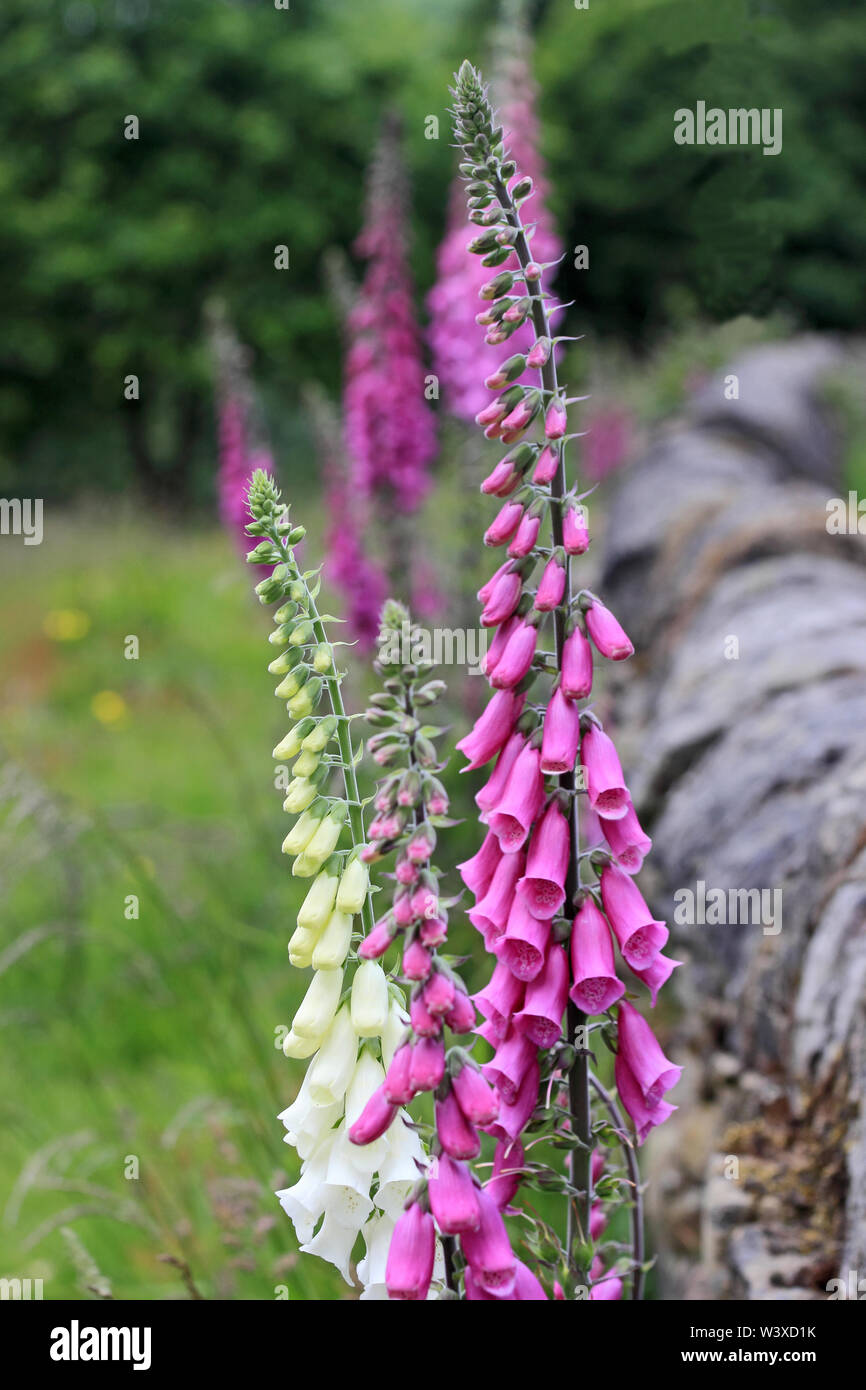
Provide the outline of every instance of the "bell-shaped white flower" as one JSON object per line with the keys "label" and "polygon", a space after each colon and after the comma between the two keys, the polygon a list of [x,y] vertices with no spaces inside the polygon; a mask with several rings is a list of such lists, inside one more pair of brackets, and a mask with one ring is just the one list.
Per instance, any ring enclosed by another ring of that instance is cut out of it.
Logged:
{"label": "bell-shaped white flower", "polygon": [[278,1116],[287,1130],[284,1141],[296,1148],[301,1159],[307,1159],[342,1116],[343,1104],[341,1100],[332,1105],[323,1107],[314,1105],[309,1095],[309,1079],[310,1073],[308,1069],[295,1101]]}
{"label": "bell-shaped white flower", "polygon": [[308,877],[317,872],[335,849],[343,828],[344,810],[342,806],[332,807],[319,823],[313,835],[305,844],[299,857],[292,866],[293,876]]}
{"label": "bell-shaped white flower", "polygon": [[385,1026],[381,1034],[381,1048],[383,1064],[386,1070],[389,1066],[397,1049],[403,1041],[409,1022],[409,1017],[403,1006],[399,1004],[392,994],[390,999],[388,1014]]}
{"label": "bell-shaped white flower", "polygon": [[328,1184],[335,1188],[346,1188],[369,1200],[372,1175],[372,1169],[357,1160],[364,1151],[356,1145],[352,1144],[344,1127],[341,1125],[330,1152],[327,1174]]}
{"label": "bell-shaped white flower", "polygon": [[364,1287],[360,1301],[385,1301],[389,1298],[385,1280],[388,1251],[396,1222],[386,1214],[372,1216],[362,1229],[366,1250],[365,1255],[358,1264],[357,1271],[358,1278]]}
{"label": "bell-shaped white flower", "polygon": [[326,1185],[327,1166],[334,1139],[329,1135],[323,1140],[314,1153],[302,1166],[300,1177],[292,1187],[278,1191],[276,1194],[283,1208],[293,1223],[299,1243],[311,1239],[317,1223],[327,1206],[328,1192]]}
{"label": "bell-shaped white flower", "polygon": [[355,1032],[361,1037],[377,1037],[381,1035],[388,1019],[389,1001],[387,979],[379,963],[373,959],[360,962],[354,976],[351,995],[351,1016]]}
{"label": "bell-shaped white flower", "polygon": [[292,1028],[283,1039],[282,1048],[284,1056],[295,1059],[304,1059],[312,1056],[319,1046],[320,1039],[313,1037],[307,1038],[299,1037]]}
{"label": "bell-shaped white flower", "polygon": [[401,1111],[391,1125],[387,1133],[388,1152],[379,1168],[379,1185],[373,1199],[379,1209],[395,1220],[401,1215],[406,1198],[420,1176],[416,1161],[424,1159],[424,1151],[418,1134],[403,1123],[405,1111]]}
{"label": "bell-shaped white flower", "polygon": [[308,1076],[310,1098],[313,1104],[319,1106],[330,1106],[337,1102],[342,1102],[354,1071],[357,1054],[357,1038],[352,1023],[348,1006],[343,1006],[339,1011],[320,1048],[310,1065]]}
{"label": "bell-shaped white flower", "polygon": [[369,874],[367,865],[362,862],[358,856],[354,855],[347,864],[342,874],[336,896],[336,905],[339,911],[352,915],[360,913],[366,899],[369,883]]}
{"label": "bell-shaped white flower", "polygon": [[318,970],[338,968],[342,966],[349,952],[353,926],[353,919],[351,915],[335,909],[332,913],[314,948],[311,959],[313,967]]}
{"label": "bell-shaped white flower", "polygon": [[305,811],[316,799],[319,793],[319,788],[314,780],[301,776],[294,776],[289,785],[283,803],[283,810],[289,813],[297,813]]}
{"label": "bell-shaped white flower", "polygon": [[304,969],[312,965],[313,952],[318,941],[318,933],[308,928],[297,926],[289,940],[288,946],[289,958],[292,965],[297,968]]}
{"label": "bell-shaped white flower", "polygon": [[358,1234],[359,1226],[354,1224],[346,1226],[340,1223],[331,1210],[326,1210],[323,1222],[314,1237],[300,1246],[301,1252],[316,1255],[332,1264],[338,1269],[349,1286],[355,1287],[350,1271],[350,1258]]}
{"label": "bell-shaped white flower", "polygon": [[320,826],[322,817],[314,814],[312,810],[307,810],[302,813],[284,839],[282,846],[282,853],[297,855],[302,852]]}
{"label": "bell-shaped white flower", "polygon": [[292,1032],[301,1037],[323,1039],[337,1012],[343,985],[343,970],[317,970],[293,1019]]}
{"label": "bell-shaped white flower", "polygon": [[327,868],[317,875],[307,893],[298,913],[297,920],[298,927],[306,927],[318,935],[324,930],[332,913],[340,879],[336,872],[330,873]]}
{"label": "bell-shaped white flower", "polygon": [[[368,1048],[364,1047],[360,1053],[354,1073],[346,1094],[346,1129],[350,1128],[360,1116],[372,1095],[383,1083],[385,1075],[381,1062],[372,1055]],[[351,1145],[354,1152],[354,1161],[357,1168],[367,1174],[368,1188],[371,1176],[384,1160],[388,1151],[387,1133],[368,1145]]]}

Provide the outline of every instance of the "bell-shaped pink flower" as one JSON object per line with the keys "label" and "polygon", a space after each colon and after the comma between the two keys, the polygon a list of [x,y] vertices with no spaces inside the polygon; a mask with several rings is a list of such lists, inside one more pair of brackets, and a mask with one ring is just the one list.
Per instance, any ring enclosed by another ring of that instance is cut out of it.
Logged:
{"label": "bell-shaped pink flower", "polygon": [[487,1125],[495,1119],[499,1109],[499,1099],[497,1093],[487,1082],[481,1072],[471,1063],[466,1063],[455,1074],[452,1079],[452,1089],[465,1116],[472,1123],[480,1127]]}
{"label": "bell-shaped pink flower", "polygon": [[546,1301],[547,1296],[540,1281],[524,1263],[517,1260],[514,1283],[508,1294],[494,1293],[487,1293],[475,1277],[471,1266],[467,1265],[465,1281],[467,1301]]}
{"label": "bell-shaped pink flower", "polygon": [[566,508],[563,520],[563,543],[566,553],[572,555],[579,555],[584,553],[588,548],[590,541],[584,508],[570,503]]}
{"label": "bell-shaped pink flower", "polygon": [[445,1016],[445,1021],[450,1029],[456,1034],[464,1034],[474,1030],[476,1022],[476,1010],[468,994],[462,988],[456,988],[451,1008]]}
{"label": "bell-shaped pink flower", "polygon": [[501,849],[507,856],[519,851],[525,840],[532,824],[541,809],[544,797],[544,785],[540,765],[540,750],[528,743],[521,752],[510,773],[501,799],[495,810],[490,812],[488,821],[490,828],[497,836]]}
{"label": "bell-shaped pink flower", "polygon": [[438,894],[434,885],[423,880],[411,892],[411,905],[413,920],[433,918],[438,913]]}
{"label": "bell-shaped pink flower", "polygon": [[673,970],[683,963],[658,953],[653,959],[650,965],[645,969],[638,970],[633,968],[633,972],[638,979],[648,987],[651,997],[650,1006],[654,1008],[657,1002],[658,993],[673,973]]}
{"label": "bell-shaped pink flower", "polygon": [[491,951],[504,933],[517,882],[525,866],[525,857],[521,851],[515,854],[507,854],[502,857],[487,892],[467,914],[471,922],[484,937],[487,949]]}
{"label": "bell-shaped pink flower", "polygon": [[632,969],[646,970],[668,939],[669,933],[664,923],[655,920],[633,879],[617,866],[610,864],[603,868],[600,879],[602,901],[607,918],[612,927],[624,959]]}
{"label": "bell-shaped pink flower", "polygon": [[437,969],[432,972],[423,988],[424,1003],[429,1013],[435,1016],[441,1016],[449,1011],[454,1000],[455,986],[452,977]]}
{"label": "bell-shaped pink flower", "polygon": [[566,574],[561,552],[555,552],[548,561],[542,574],[535,597],[534,604],[537,611],[545,612],[554,610],[562,601],[565,590]]}
{"label": "bell-shaped pink flower", "polygon": [[418,1036],[435,1037],[439,1035],[442,1025],[440,1017],[430,1013],[425,1004],[423,992],[419,989],[411,998],[409,1009],[411,1027]]}
{"label": "bell-shaped pink flower", "polygon": [[461,1245],[467,1264],[471,1267],[474,1278],[485,1292],[501,1296],[509,1293],[514,1286],[517,1262],[511,1247],[501,1212],[485,1189],[480,1189],[478,1195],[480,1221],[477,1229],[465,1232],[461,1238]]}
{"label": "bell-shaped pink flower", "polygon": [[524,515],[517,530],[508,547],[508,554],[513,558],[522,558],[529,555],[536,543],[541,523],[540,515],[527,511]]}
{"label": "bell-shaped pink flower", "polygon": [[371,1096],[359,1117],[349,1129],[348,1136],[352,1143],[358,1145],[367,1145],[382,1136],[389,1127],[397,1113],[398,1107],[388,1100],[382,1085]]}
{"label": "bell-shaped pink flower", "polygon": [[639,1085],[629,1067],[622,1056],[618,1054],[615,1060],[615,1080],[619,1101],[634,1123],[638,1141],[642,1144],[653,1128],[664,1123],[678,1108],[662,1099],[651,1108],[647,1106]]}
{"label": "bell-shaped pink flower", "polygon": [[570,992],[570,997],[581,1011],[590,1015],[604,1012],[625,993],[625,986],[617,977],[610,929],[606,920],[591,897],[587,896],[581,906],[574,921],[570,943],[571,962],[573,983]]}
{"label": "bell-shaped pink flower", "polygon": [[415,912],[412,902],[412,894],[408,891],[402,891],[395,895],[392,906],[392,914],[395,922],[401,927],[409,926],[422,914]]}
{"label": "bell-shaped pink flower", "polygon": [[480,486],[480,490],[484,494],[503,498],[508,496],[518,484],[522,476],[520,472],[515,470],[510,460],[506,458],[497,463],[491,472],[483,481]]}
{"label": "bell-shaped pink flower", "polygon": [[570,838],[568,821],[554,798],[534,829],[529,849],[524,876],[517,885],[516,892],[524,899],[533,915],[543,919],[553,917],[565,899],[565,883],[570,857]]}
{"label": "bell-shaped pink flower", "polygon": [[385,954],[392,942],[396,933],[396,925],[390,915],[376,923],[372,931],[363,939],[358,948],[358,955],[363,959],[377,959]]}
{"label": "bell-shaped pink flower", "polygon": [[561,398],[554,397],[548,406],[545,417],[544,432],[547,439],[558,440],[567,432],[567,413],[565,405]]}
{"label": "bell-shaped pink flower", "polygon": [[536,978],[528,984],[522,1011],[514,1017],[514,1028],[538,1047],[550,1048],[560,1037],[562,1020],[568,996],[569,974],[568,961],[564,948],[557,944],[551,944],[542,970]]}
{"label": "bell-shaped pink flower", "polygon": [[524,995],[524,984],[513,975],[506,964],[500,961],[497,964],[487,985],[473,997],[478,1010],[491,1026],[495,1045],[505,1038],[513,1014],[521,1006]]}
{"label": "bell-shaped pink flower", "polygon": [[457,747],[470,761],[462,771],[467,772],[485,764],[500,751],[510,736],[523,708],[524,696],[509,690],[497,690],[470,733],[457,743]]}
{"label": "bell-shaped pink flower", "polygon": [[487,814],[496,807],[502,796],[511,770],[526,742],[525,738],[520,732],[515,732],[498,756],[494,769],[487,782],[475,796],[475,801],[481,813],[481,820],[486,823]]}
{"label": "bell-shaped pink flower", "polygon": [[628,810],[630,798],[615,745],[608,735],[595,724],[590,724],[583,735],[581,747],[581,762],[585,770],[587,791],[590,804],[599,816],[611,820],[624,818]]}
{"label": "bell-shaped pink flower", "polygon": [[493,686],[498,689],[509,689],[518,684],[528,672],[535,654],[537,641],[537,629],[532,623],[520,621],[508,641],[502,655],[496,664],[489,678]]}
{"label": "bell-shaped pink flower", "polygon": [[411,886],[417,881],[418,875],[418,867],[414,864],[404,854],[398,859],[395,866],[395,878],[397,882],[404,886]]}
{"label": "bell-shaped pink flower", "polygon": [[585,617],[588,632],[594,644],[601,654],[611,660],[622,660],[632,655],[634,650],[633,645],[618,621],[606,606],[596,599],[586,612]]}
{"label": "bell-shaped pink flower", "polygon": [[520,621],[515,613],[499,625],[493,640],[481,659],[482,673],[490,679],[506,648],[511,637],[516,630]]}
{"label": "bell-shaped pink flower", "polygon": [[498,1118],[487,1128],[487,1132],[497,1139],[516,1140],[525,1128],[538,1104],[538,1091],[540,1080],[540,1068],[536,1058],[527,1069],[517,1093],[512,1101],[506,1101],[503,1097]]}
{"label": "bell-shaped pink flower", "polygon": [[526,359],[528,367],[538,369],[545,366],[550,356],[552,344],[549,337],[544,336],[537,339],[528,353]]}
{"label": "bell-shaped pink flower", "polygon": [[522,591],[522,578],[518,572],[505,572],[497,582],[485,603],[481,616],[481,622],[484,627],[497,626],[511,616],[518,604]]}
{"label": "bell-shaped pink flower", "polygon": [[484,1188],[503,1212],[509,1205],[516,1194],[523,1176],[524,1152],[523,1147],[519,1140],[500,1139],[496,1146],[491,1177]]}
{"label": "bell-shaped pink flower", "polygon": [[482,586],[477,592],[478,600],[484,605],[492,593],[498,582],[511,568],[511,562],[507,559]]}
{"label": "bell-shaped pink flower", "polygon": [[421,1301],[426,1299],[432,1277],[435,1255],[435,1228],[432,1216],[414,1203],[398,1219],[392,1235],[387,1258],[385,1280],[390,1300]]}
{"label": "bell-shaped pink flower", "polygon": [[396,1050],[388,1068],[382,1088],[386,1099],[393,1105],[406,1105],[413,1099],[414,1089],[410,1080],[410,1074],[412,1055],[412,1045],[405,1042]]}
{"label": "bell-shaped pink flower", "polygon": [[650,1026],[633,1005],[623,1000],[618,1009],[618,1056],[631,1074],[640,1091],[644,1104],[651,1110],[658,1106],[663,1097],[680,1079],[682,1068],[671,1063],[665,1056]]}
{"label": "bell-shaped pink flower", "polygon": [[445,1235],[455,1235],[478,1228],[481,1219],[478,1198],[478,1189],[466,1164],[453,1158],[446,1153],[432,1159],[428,1172],[428,1191],[431,1210],[441,1233]]}
{"label": "bell-shaped pink flower", "polygon": [[419,939],[424,946],[429,949],[443,944],[447,937],[447,922],[438,916],[425,919],[419,926]]}
{"label": "bell-shaped pink flower", "polygon": [[437,1037],[420,1037],[411,1046],[411,1054],[409,1080],[414,1092],[435,1090],[443,1079],[445,1067],[445,1052],[444,1041],[441,1035]]}
{"label": "bell-shaped pink flower", "polygon": [[437,1098],[435,1105],[435,1128],[442,1147],[452,1158],[468,1160],[477,1157],[480,1151],[480,1142],[476,1129],[465,1117],[452,1090],[449,1089],[444,1098]]}
{"label": "bell-shaped pink flower", "polygon": [[514,1028],[499,1046],[492,1060],[484,1065],[482,1069],[486,1078],[495,1085],[502,1099],[506,1104],[513,1103],[525,1075],[536,1057],[536,1047],[530,1038]]}
{"label": "bell-shaped pink flower", "polygon": [[543,736],[541,752],[541,769],[543,773],[554,774],[570,773],[574,768],[580,741],[580,711],[576,704],[564,695],[560,687],[554,691],[544,717]]}
{"label": "bell-shaped pink flower", "polygon": [[651,848],[652,842],[641,827],[633,806],[630,802],[625,816],[619,819],[610,820],[600,817],[601,827],[608,844],[618,863],[630,874],[636,874],[640,871],[645,857]]}
{"label": "bell-shaped pink flower", "polygon": [[406,853],[410,861],[415,864],[424,864],[429,860],[435,849],[436,843],[435,832],[431,826],[424,824],[416,828],[406,845]]}
{"label": "bell-shaped pink flower", "polygon": [[514,976],[521,981],[530,981],[538,975],[543,967],[551,931],[551,921],[533,916],[524,897],[520,895],[515,895],[504,935],[499,944],[499,960],[506,964]]}
{"label": "bell-shaped pink flower", "polygon": [[617,1301],[622,1298],[623,1284],[619,1277],[611,1275],[603,1278],[593,1284],[590,1289],[589,1294],[590,1301]]}
{"label": "bell-shaped pink flower", "polygon": [[538,485],[549,484],[556,475],[559,463],[559,451],[547,444],[542,450],[535,465],[532,482]]}
{"label": "bell-shaped pink flower", "polygon": [[580,628],[576,628],[567,638],[563,647],[560,689],[566,697],[573,700],[585,698],[592,691],[593,675],[593,664],[591,647],[586,637]]}
{"label": "bell-shaped pink flower", "polygon": [[402,961],[402,972],[405,978],[414,982],[425,980],[430,973],[432,961],[431,954],[417,938],[404,949]]}
{"label": "bell-shaped pink flower", "polygon": [[461,877],[468,890],[477,898],[482,897],[487,890],[502,856],[498,837],[490,829],[476,854],[457,866]]}
{"label": "bell-shaped pink flower", "polygon": [[515,501],[506,501],[484,535],[484,544],[494,547],[505,544],[516,532],[522,518],[524,509],[522,503]]}

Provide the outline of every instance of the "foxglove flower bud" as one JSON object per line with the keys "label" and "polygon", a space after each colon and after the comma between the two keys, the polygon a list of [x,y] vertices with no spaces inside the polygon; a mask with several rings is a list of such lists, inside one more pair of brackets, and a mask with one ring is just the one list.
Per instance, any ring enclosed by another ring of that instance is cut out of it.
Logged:
{"label": "foxglove flower bud", "polygon": [[566,583],[566,573],[563,552],[556,549],[545,567],[535,598],[535,607],[537,611],[542,612],[552,611],[562,602]]}
{"label": "foxglove flower bud", "polygon": [[569,503],[566,509],[563,521],[563,542],[566,553],[572,555],[580,555],[586,552],[589,546],[589,536],[584,508]]}
{"label": "foxglove flower bud", "polygon": [[596,599],[586,610],[585,619],[590,637],[601,654],[611,660],[622,660],[632,655],[634,650],[633,645],[612,613]]}
{"label": "foxglove flower bud", "polygon": [[452,1090],[450,1088],[444,1098],[437,1099],[435,1103],[435,1124],[438,1137],[444,1151],[454,1159],[468,1160],[477,1157],[480,1152],[480,1142],[476,1129],[465,1117]]}
{"label": "foxglove flower bud", "polygon": [[465,1117],[473,1124],[482,1128],[492,1122],[498,1114],[499,1102],[496,1092],[485,1079],[481,1072],[470,1062],[465,1062],[455,1073],[452,1079],[453,1092]]}
{"label": "foxglove flower bud", "polygon": [[435,1253],[435,1231],[433,1218],[414,1202],[398,1220],[392,1237],[387,1260],[386,1281],[389,1298],[406,1301],[423,1301],[427,1297],[433,1272]]}
{"label": "foxglove flower bud", "polygon": [[348,1130],[348,1135],[351,1142],[357,1145],[368,1145],[383,1135],[389,1127],[397,1113],[397,1107],[389,1102],[382,1087],[378,1089],[368,1101],[361,1115]]}
{"label": "foxglove flower bud", "polygon": [[351,1016],[353,1028],[360,1038],[380,1036],[388,1015],[388,989],[387,980],[380,966],[373,960],[364,960],[358,967],[353,978],[351,996]]}
{"label": "foxglove flower bud", "polygon": [[470,1171],[465,1163],[457,1161],[445,1153],[432,1161],[428,1176],[428,1190],[431,1210],[441,1232],[446,1235],[456,1235],[475,1228],[481,1223],[477,1191]]}
{"label": "foxglove flower bud", "polygon": [[445,1070],[445,1052],[444,1043],[441,1036],[436,1038],[430,1037],[422,1037],[416,1040],[411,1049],[410,1072],[410,1082],[414,1092],[434,1091],[442,1081]]}

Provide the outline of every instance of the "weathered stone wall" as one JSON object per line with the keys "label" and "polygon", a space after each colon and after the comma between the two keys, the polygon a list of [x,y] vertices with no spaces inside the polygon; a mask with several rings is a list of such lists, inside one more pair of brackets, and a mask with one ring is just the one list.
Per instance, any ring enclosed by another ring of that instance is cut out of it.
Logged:
{"label": "weathered stone wall", "polygon": [[[819,339],[753,351],[728,369],[739,377],[739,400],[725,400],[721,379],[706,386],[686,419],[664,430],[624,477],[609,515],[601,589],[632,635],[639,655],[617,676],[613,696],[618,734],[641,818],[655,842],[641,885],[672,930],[671,952],[688,962],[673,977],[679,1017],[669,1019],[671,1048],[688,1067],[677,1094],[681,1110],[647,1144],[651,1216],[660,1258],[659,1293],[662,1298],[808,1299],[826,1297],[827,1280],[852,1268],[866,1281],[866,680],[866,548],[861,537],[828,535],[826,499],[839,494],[839,448],[821,396],[821,382],[840,360],[841,349]],[[782,930],[752,925],[676,925],[673,894],[702,880],[710,889],[782,889]]]}

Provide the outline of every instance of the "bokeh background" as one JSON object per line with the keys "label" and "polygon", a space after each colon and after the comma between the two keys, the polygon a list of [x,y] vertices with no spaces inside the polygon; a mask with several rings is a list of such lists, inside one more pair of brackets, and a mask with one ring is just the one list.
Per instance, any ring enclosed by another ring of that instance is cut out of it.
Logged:
{"label": "bokeh background", "polygon": [[[0,801],[2,1098],[0,1116],[0,1274],[44,1277],[47,1297],[271,1297],[280,1282],[298,1299],[352,1296],[329,1267],[297,1255],[292,1231],[270,1194],[293,1170],[276,1121],[299,1079],[274,1042],[297,998],[284,950],[299,896],[278,850],[283,831],[269,751],[283,731],[266,672],[268,619],[251,600],[252,578],[216,515],[218,445],[206,307],[219,299],[243,343],[278,474],[317,558],[326,523],[309,387],[338,402],[343,358],[338,281],[359,231],[364,181],[385,112],[401,113],[411,190],[411,260],[422,324],[453,173],[446,87],[463,56],[485,65],[500,12],[493,0],[330,0],[278,9],[266,0],[6,0],[0,15],[0,268],[5,313],[0,348],[0,496],[44,498],[44,543],[0,536]],[[704,3],[693,0],[606,0],[579,11],[567,0],[527,6],[552,213],[566,247],[589,246],[589,271],[564,261],[557,287],[571,307],[565,377],[620,423],[610,474],[717,369],[746,347],[812,330],[848,339],[861,328],[866,300],[866,27],[857,0]],[[441,583],[449,626],[471,611],[476,578],[465,544],[482,529],[470,435],[440,410],[433,490],[419,523]],[[783,155],[677,147],[672,112],[698,102],[784,109]],[[847,380],[836,391],[848,487],[864,484],[866,448],[862,393]],[[460,672],[452,695],[455,726],[482,693]],[[472,821],[455,830],[444,857],[452,864],[473,850]],[[350,685],[358,702],[368,676],[354,657]],[[277,244],[290,247],[289,270],[274,269]],[[139,400],[123,398],[127,375],[140,378]],[[127,115],[139,117],[139,139],[122,138]],[[471,803],[450,769],[458,812]],[[128,636],[139,638],[138,660],[123,658]]]}

